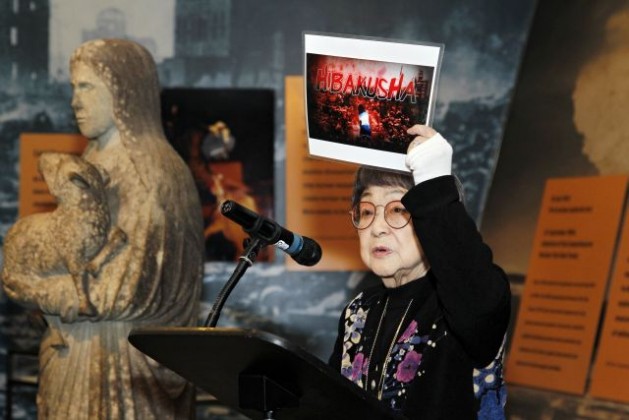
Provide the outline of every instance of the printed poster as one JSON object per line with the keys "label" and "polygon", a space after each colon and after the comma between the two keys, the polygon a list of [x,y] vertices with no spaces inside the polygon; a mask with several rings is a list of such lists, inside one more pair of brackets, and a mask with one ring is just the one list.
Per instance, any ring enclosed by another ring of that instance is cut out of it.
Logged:
{"label": "printed poster", "polygon": [[372,38],[354,38],[312,33],[304,33],[305,57],[305,79],[307,128],[309,153],[315,156],[401,171],[408,171],[404,163],[407,146],[414,136],[407,135],[406,130],[414,124],[431,124],[433,118],[437,85],[443,50],[443,44],[405,43]]}
{"label": "printed poster", "polygon": [[555,178],[547,181],[536,229],[532,253],[506,368],[506,379],[512,383],[580,395],[584,394],[595,342],[599,321],[616,245],[616,240],[625,201],[628,176],[603,176],[593,177]]}
{"label": "printed poster", "polygon": [[22,217],[37,213],[51,211],[56,208],[56,200],[49,192],[48,187],[38,169],[38,160],[40,155],[45,152],[54,152],[69,153],[78,155],[82,154],[88,142],[86,138],[79,134],[35,133],[24,133],[20,135],[19,156],[20,167],[19,174],[19,193],[18,216]]}
{"label": "printed poster", "polygon": [[629,387],[627,381],[629,377],[629,208],[625,211],[624,224],[621,232],[619,248],[615,260],[615,267],[613,272],[607,306],[604,316],[604,321],[601,333],[601,337],[593,369],[589,392],[591,396],[625,403],[629,403]]}
{"label": "printed poster", "polygon": [[[221,214],[220,205],[226,200],[232,200],[265,217],[273,219],[274,201],[274,92],[269,89],[213,89],[169,88],[163,90],[161,95],[162,119],[166,136],[173,147],[189,166],[200,196],[204,221],[205,261],[236,261],[244,252],[244,241],[250,237],[239,225]],[[256,262],[268,262],[274,258],[274,246],[263,247],[257,257]]]}

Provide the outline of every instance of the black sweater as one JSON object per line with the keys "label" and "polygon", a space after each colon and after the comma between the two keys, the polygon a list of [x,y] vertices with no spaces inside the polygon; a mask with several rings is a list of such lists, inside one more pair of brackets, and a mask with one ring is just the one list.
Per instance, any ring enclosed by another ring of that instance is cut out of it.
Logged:
{"label": "black sweater", "polygon": [[[478,408],[473,389],[472,370],[486,366],[494,359],[502,343],[510,316],[510,291],[506,274],[492,262],[492,255],[458,198],[453,176],[444,176],[423,182],[410,190],[401,200],[412,216],[413,225],[430,266],[427,276],[395,289],[388,289],[381,285],[365,290],[347,306],[340,320],[338,337],[329,364],[360,386],[377,395],[396,412],[402,412],[411,419],[475,419]],[[386,363],[386,373],[381,374]]]}

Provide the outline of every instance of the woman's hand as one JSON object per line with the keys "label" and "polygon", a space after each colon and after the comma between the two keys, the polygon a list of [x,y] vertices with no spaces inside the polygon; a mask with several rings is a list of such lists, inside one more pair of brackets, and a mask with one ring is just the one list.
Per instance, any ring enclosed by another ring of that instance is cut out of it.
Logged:
{"label": "woman's hand", "polygon": [[411,141],[408,147],[407,153],[420,144],[426,141],[431,137],[439,133],[429,126],[417,124],[407,130],[408,134],[417,136]]}
{"label": "woman's hand", "polygon": [[415,183],[418,184],[432,178],[451,174],[452,158],[453,150],[449,143],[436,131],[432,128],[425,125],[415,125],[408,129],[407,133],[416,136],[409,145],[405,162],[407,167],[411,170]]}

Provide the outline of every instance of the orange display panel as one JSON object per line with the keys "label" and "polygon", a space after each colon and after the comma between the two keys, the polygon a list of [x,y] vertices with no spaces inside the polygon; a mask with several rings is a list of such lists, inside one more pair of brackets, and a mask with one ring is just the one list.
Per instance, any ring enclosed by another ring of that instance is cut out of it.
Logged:
{"label": "orange display panel", "polygon": [[616,256],[614,269],[611,282],[609,295],[600,342],[597,352],[590,385],[590,395],[596,397],[629,403],[629,387],[628,383],[629,373],[629,218],[629,208],[625,214],[618,252]]}
{"label": "orange display panel", "polygon": [[38,158],[42,152],[60,152],[81,155],[87,144],[87,139],[78,134],[27,133],[23,133],[20,137],[19,152],[19,218],[35,213],[50,211],[56,207],[55,200],[50,194],[46,184],[38,170]]}
{"label": "orange display panel", "polygon": [[[317,265],[311,268],[315,270],[366,270],[360,258],[357,235],[351,223],[349,215],[352,187],[356,165],[311,158],[308,154],[304,100],[304,84],[302,76],[288,76],[285,82],[286,138],[286,225],[288,229],[316,240],[322,247],[322,259]],[[293,270],[309,269],[295,263],[292,259],[286,258],[287,268]]]}
{"label": "orange display panel", "polygon": [[576,394],[584,393],[605,291],[615,248],[618,229],[624,205],[627,182],[627,176],[551,179],[547,181],[536,229],[532,252],[506,369],[506,377],[509,382],[540,388]]}

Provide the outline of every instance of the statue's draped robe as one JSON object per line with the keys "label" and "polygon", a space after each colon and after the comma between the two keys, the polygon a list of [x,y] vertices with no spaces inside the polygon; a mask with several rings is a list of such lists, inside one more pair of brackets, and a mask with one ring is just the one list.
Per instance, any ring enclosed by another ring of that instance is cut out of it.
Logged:
{"label": "statue's draped robe", "polygon": [[69,275],[56,275],[44,280],[47,284],[19,285],[20,295],[12,297],[27,304],[34,304],[43,310],[50,325],[40,347],[40,374],[38,398],[38,416],[42,419],[177,419],[194,417],[194,387],[175,374],[158,364],[130,345],[128,335],[132,328],[144,326],[196,326],[202,278],[203,245],[201,212],[196,189],[187,167],[162,136],[158,138],[141,138],[121,143],[110,149],[98,150],[97,142],[91,142],[83,157],[89,161],[102,166],[109,175],[108,195],[113,226],[121,228],[128,235],[128,243],[102,270],[96,279],[92,279],[89,295],[98,312],[96,317],[80,317],[72,322],[62,322],[58,314],[68,313],[68,305],[77,305],[76,289]]}

